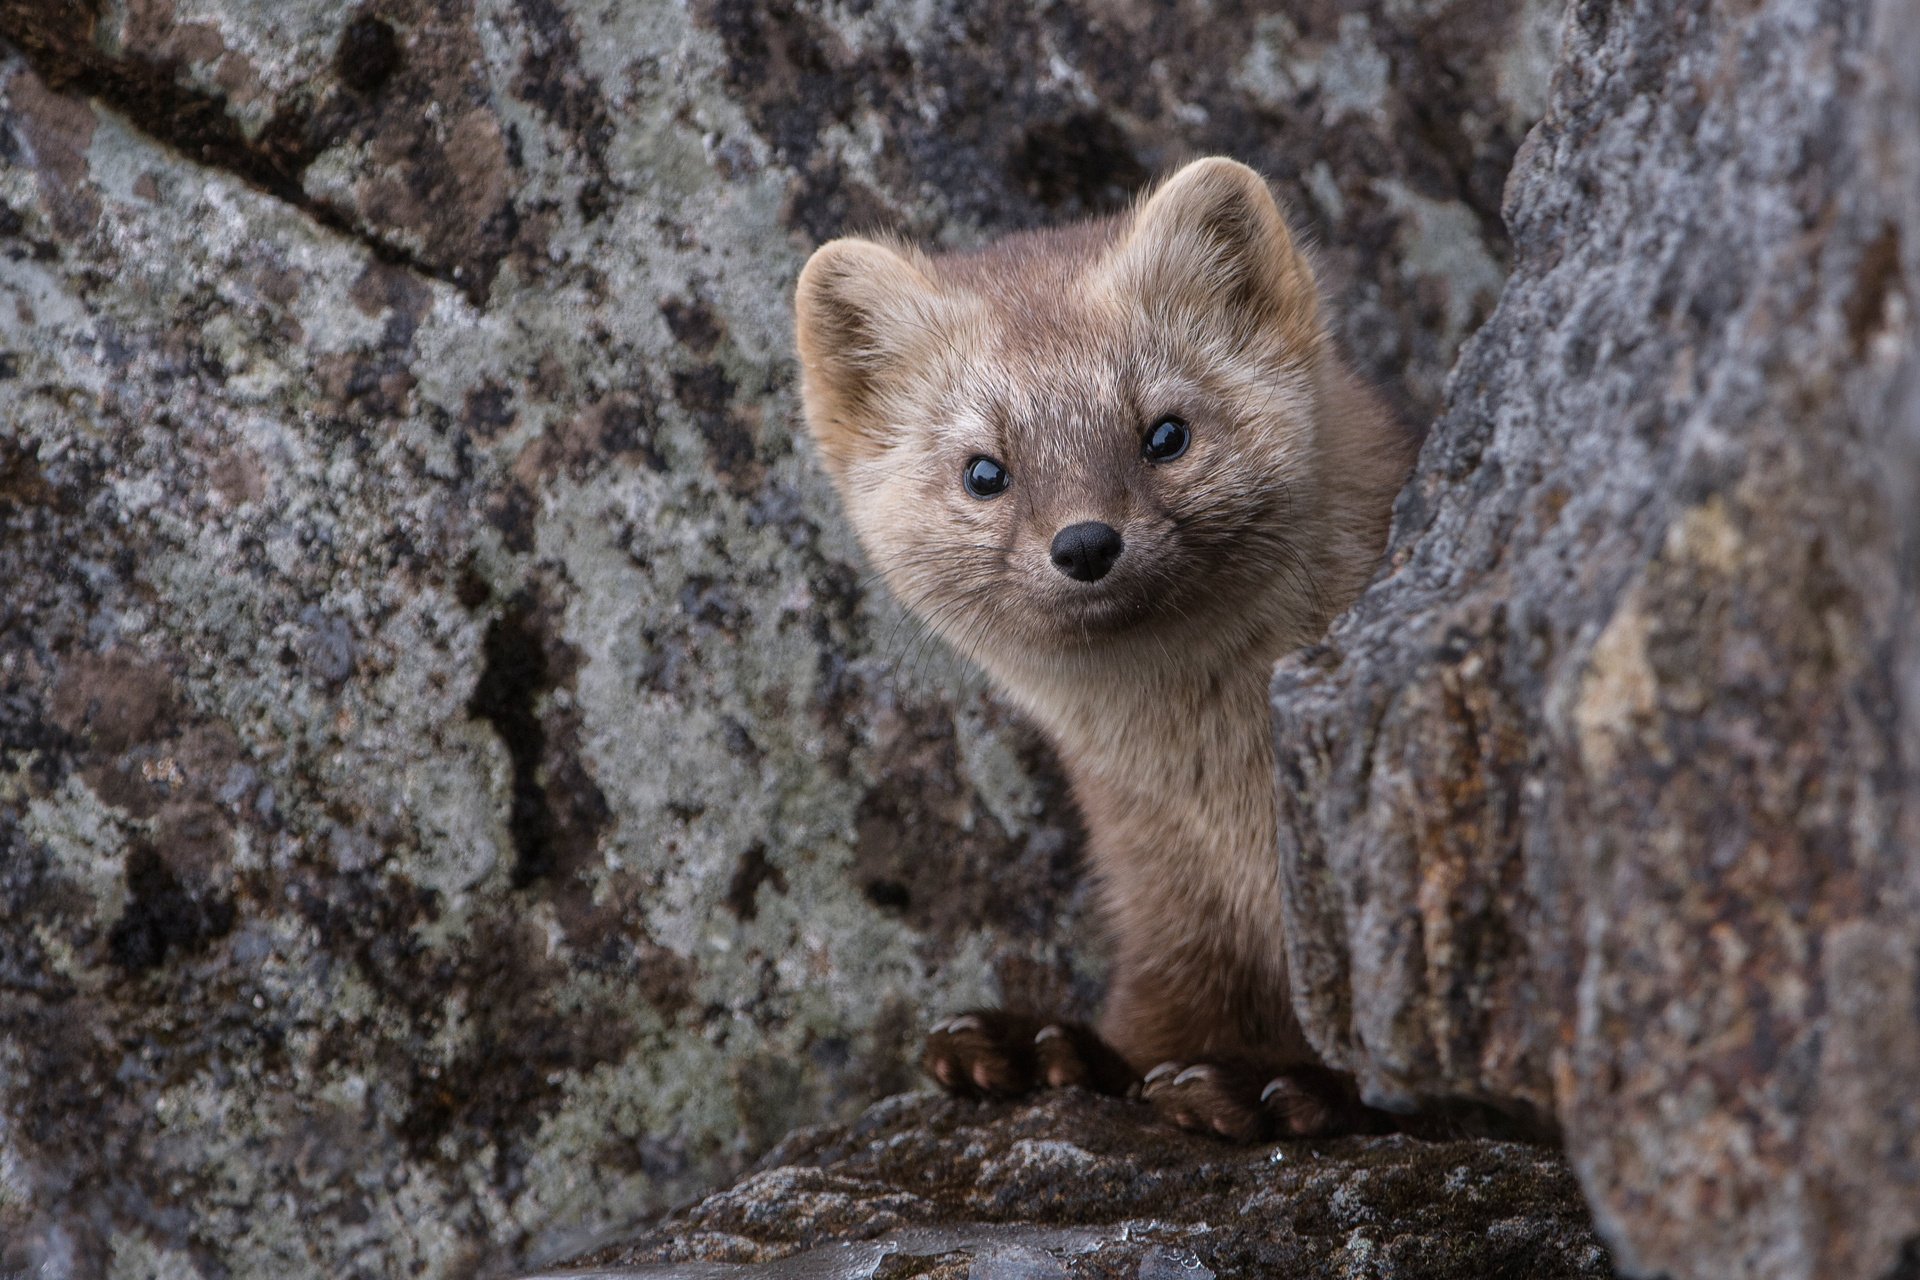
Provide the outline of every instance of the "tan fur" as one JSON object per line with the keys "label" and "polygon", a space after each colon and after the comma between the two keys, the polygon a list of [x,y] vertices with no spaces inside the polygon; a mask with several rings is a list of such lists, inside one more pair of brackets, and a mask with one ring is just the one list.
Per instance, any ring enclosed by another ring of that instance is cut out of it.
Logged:
{"label": "tan fur", "polygon": [[[1274,660],[1317,637],[1364,584],[1378,561],[1391,500],[1410,466],[1413,441],[1345,367],[1327,336],[1314,277],[1263,180],[1244,166],[1217,157],[1186,166],[1126,216],[1013,238],[979,253],[929,258],[903,245],[848,239],[822,246],[803,271],[795,305],[806,417],[863,545],[900,599],[988,672],[1055,742],[1082,810],[1116,953],[1103,1033],[1139,1069],[1173,1057],[1248,1051],[1312,1061],[1290,1009],[1275,864],[1276,810],[1265,689]],[[1047,551],[1056,530],[1092,518],[1119,529],[1127,548],[1106,579],[1082,584],[1055,570]],[[1192,424],[1186,456],[1157,466],[1141,457],[1142,434],[1169,412]],[[975,454],[997,458],[1014,477],[1007,492],[983,502],[962,490],[962,469]]]}

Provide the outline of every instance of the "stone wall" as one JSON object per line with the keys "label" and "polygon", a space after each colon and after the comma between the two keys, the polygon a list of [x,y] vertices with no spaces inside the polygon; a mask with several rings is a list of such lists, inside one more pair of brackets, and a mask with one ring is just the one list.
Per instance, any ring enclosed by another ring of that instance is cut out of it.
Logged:
{"label": "stone wall", "polygon": [[1000,998],[1085,1009],[1099,983],[1076,877],[1074,822],[1042,748],[875,589],[795,428],[787,296],[810,246],[845,229],[891,225],[948,245],[1113,207],[1154,172],[1220,150],[1271,172],[1315,241],[1353,352],[1412,419],[1431,417],[1459,341],[1489,313],[1506,271],[1498,198],[1514,147],[1545,103],[1559,11],[1550,3],[1024,4],[518,0],[0,0],[0,1269],[49,1276],[466,1275],[551,1257],[709,1187],[788,1131],[909,1085],[916,1037],[930,1010]]}

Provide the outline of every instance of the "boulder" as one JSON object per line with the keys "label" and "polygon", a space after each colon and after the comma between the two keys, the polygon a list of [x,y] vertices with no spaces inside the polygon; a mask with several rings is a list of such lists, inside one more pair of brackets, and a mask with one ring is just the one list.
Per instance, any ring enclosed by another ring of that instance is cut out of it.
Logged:
{"label": "boulder", "polygon": [[1575,5],[1549,107],[1508,177],[1504,209],[1516,256],[1499,308],[1464,350],[1416,474],[1398,505],[1387,570],[1320,648],[1283,663],[1272,685],[1294,994],[1313,1042],[1387,1105],[1477,1100],[1557,1124],[1622,1270],[1647,1277],[1879,1277],[1920,1267],[1920,577],[1920,376],[1914,320],[1920,240],[1920,8],[1904,0],[1837,6],[1771,0],[1750,6]]}

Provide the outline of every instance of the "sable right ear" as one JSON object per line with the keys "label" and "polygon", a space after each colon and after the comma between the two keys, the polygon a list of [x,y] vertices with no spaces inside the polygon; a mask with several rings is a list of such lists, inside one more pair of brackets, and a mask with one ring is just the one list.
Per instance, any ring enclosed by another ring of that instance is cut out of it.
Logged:
{"label": "sable right ear", "polygon": [[1129,228],[1110,261],[1115,282],[1150,310],[1180,312],[1188,323],[1212,323],[1243,340],[1262,335],[1278,339],[1285,350],[1309,350],[1322,332],[1316,318],[1318,299],[1312,270],[1297,245],[1265,180],[1247,166],[1221,156],[1190,162],[1159,187],[1137,208]]}
{"label": "sable right ear", "polygon": [[884,244],[858,237],[833,240],[816,250],[801,273],[796,292],[796,341],[803,371],[803,397],[809,428],[830,463],[841,467],[881,444],[887,426],[886,393],[940,325],[937,289],[913,259]]}

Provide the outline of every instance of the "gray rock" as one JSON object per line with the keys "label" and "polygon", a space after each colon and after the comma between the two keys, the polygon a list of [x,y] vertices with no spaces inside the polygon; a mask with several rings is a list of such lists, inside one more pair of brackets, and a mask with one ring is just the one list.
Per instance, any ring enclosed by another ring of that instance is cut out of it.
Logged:
{"label": "gray rock", "polygon": [[1011,1280],[1106,1277],[1146,1280],[1202,1280],[1214,1276],[1400,1277],[1404,1280],[1606,1277],[1613,1275],[1567,1166],[1547,1148],[1479,1141],[1425,1143],[1401,1136],[1239,1148],[1150,1124],[1144,1107],[1070,1090],[1021,1106],[985,1106],[919,1094],[882,1102],[849,1126],[798,1133],[778,1146],[738,1185],[678,1212],[641,1237],[598,1249],[564,1264],[605,1278],[678,1277],[969,1277]]}
{"label": "gray rock", "polygon": [[1459,340],[1490,311],[1504,268],[1499,184],[1544,95],[1556,5],[1489,0],[1177,11],[1150,4],[603,2],[568,0],[0,0],[0,1005],[0,1271],[54,1276],[496,1275],[699,1195],[785,1134],[906,1086],[925,1015],[985,999],[1085,1011],[1098,989],[1067,803],[1035,739],[872,589],[822,477],[794,439],[787,295],[811,245],[846,228],[888,224],[952,245],[1112,206],[1149,174],[1199,152],[1229,151],[1272,172],[1316,240],[1357,357],[1414,417],[1430,416]]}
{"label": "gray rock", "polygon": [[1783,0],[1728,11],[1646,4],[1575,6],[1550,107],[1507,182],[1515,268],[1493,319],[1469,342],[1396,523],[1388,572],[1317,651],[1282,664],[1273,687],[1296,998],[1316,1045],[1386,1103],[1468,1098],[1555,1118],[1623,1270],[1676,1277],[1878,1277],[1920,1258],[1920,715],[1916,630],[1920,384],[1914,327],[1920,219],[1920,8],[1907,1],[1829,6]]}

